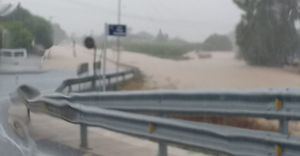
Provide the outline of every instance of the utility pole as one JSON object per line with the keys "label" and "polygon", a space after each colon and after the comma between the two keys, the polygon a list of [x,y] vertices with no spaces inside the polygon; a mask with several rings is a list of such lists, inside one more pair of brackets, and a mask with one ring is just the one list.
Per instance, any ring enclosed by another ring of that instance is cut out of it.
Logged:
{"label": "utility pole", "polygon": [[[119,72],[120,64],[121,51],[120,46],[121,42],[120,44],[120,38],[121,37],[117,36],[117,55],[116,66],[116,70],[117,74]],[[118,0],[118,8],[117,21],[120,26],[121,23],[121,0]]]}

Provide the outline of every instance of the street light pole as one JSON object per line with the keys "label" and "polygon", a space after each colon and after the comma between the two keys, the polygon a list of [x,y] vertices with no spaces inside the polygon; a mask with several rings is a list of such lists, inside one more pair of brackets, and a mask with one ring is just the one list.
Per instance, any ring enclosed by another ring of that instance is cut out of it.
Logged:
{"label": "street light pole", "polygon": [[[116,70],[117,74],[119,72],[120,64],[120,57],[121,53],[120,44],[120,38],[118,35],[117,40],[117,55],[116,66]],[[118,0],[118,10],[117,21],[120,26],[121,23],[121,10],[122,12],[121,7],[121,0]]]}

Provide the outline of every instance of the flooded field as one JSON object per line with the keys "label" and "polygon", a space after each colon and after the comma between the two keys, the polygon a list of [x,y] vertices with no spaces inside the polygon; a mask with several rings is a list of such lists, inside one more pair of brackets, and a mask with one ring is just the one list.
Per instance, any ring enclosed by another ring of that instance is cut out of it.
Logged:
{"label": "flooded field", "polygon": [[[300,127],[299,116],[296,111],[297,95],[300,91],[300,0],[274,0],[270,1],[252,0],[193,0],[189,1],[177,0],[131,0],[127,1],[117,0],[110,1],[80,0],[56,0],[41,2],[37,0],[28,0],[24,1],[10,0],[0,1],[0,155],[45,156],[55,155],[90,156],[155,156],[159,155],[180,156],[252,155],[300,155]],[[145,107],[137,108],[140,103],[146,103]],[[99,104],[112,107],[106,109]],[[129,105],[125,106],[116,106],[122,103]]]}
{"label": "flooded field", "polygon": [[[146,75],[147,88],[166,89],[201,89],[215,90],[238,89],[247,90],[273,88],[273,89],[300,88],[300,75],[295,72],[291,72],[281,68],[274,68],[254,66],[249,66],[242,60],[236,59],[236,53],[232,52],[211,52],[211,57],[200,58],[192,52],[189,56],[192,58],[185,60],[177,60],[163,59],[142,54],[122,51],[121,56],[121,61],[122,63],[137,67]],[[75,71],[79,64],[92,61],[93,55],[92,51],[87,50],[81,46],[77,46],[76,51],[76,57],[73,56],[73,51],[71,45],[61,45],[53,48],[49,59],[44,63],[43,68],[46,70],[66,70]],[[109,59],[108,64],[109,71],[115,71],[115,65],[111,62],[116,59],[116,53],[109,49],[108,54]],[[96,58],[100,59],[100,51]]]}
{"label": "flooded field", "polygon": [[[94,50],[89,50],[82,46],[76,46],[75,52],[74,54],[74,50],[70,44],[62,44],[64,45],[60,45],[52,47],[51,50],[47,52],[46,57],[47,55],[47,60],[44,62],[43,67],[44,70],[66,70],[73,71],[75,74],[79,65],[83,63],[89,63],[89,70],[92,71],[93,54]],[[99,49],[97,52],[96,60],[99,61],[101,56],[100,51]],[[114,68],[114,65],[112,63],[108,62],[107,66],[109,70],[110,69]]]}
{"label": "flooded field", "polygon": [[[229,89],[241,89],[245,90],[273,88],[278,88],[282,89],[289,88],[296,88],[300,87],[300,75],[296,73],[290,72],[279,68],[257,67],[247,65],[244,61],[236,59],[236,54],[232,52],[212,52],[212,57],[210,58],[199,59],[198,57],[188,60],[170,60],[157,58],[141,54],[126,52],[122,52],[122,61],[126,64],[132,65],[140,68],[143,73],[147,76],[147,84],[150,88],[169,89],[207,89],[211,90],[222,89],[222,90]],[[114,56],[113,52],[111,54],[112,59]]]}
{"label": "flooded field", "polygon": [[[79,148],[79,130],[78,125],[74,125],[58,119],[39,114],[32,114],[31,122],[29,125],[26,121],[26,110],[24,104],[14,105],[9,102],[1,102],[2,106],[10,106],[10,108],[0,108],[2,110],[6,112],[1,114],[6,117],[0,117],[0,137],[4,135],[6,132],[14,134],[8,123],[8,118],[12,118],[25,124],[30,133],[30,137],[34,142],[33,150],[39,149],[38,150],[36,155],[42,156],[47,155],[68,155],[117,155],[133,155],[156,155],[157,151],[157,145],[152,142],[112,132],[98,128],[90,128],[90,150],[82,152]],[[18,85],[23,84],[31,85],[39,89],[44,92],[51,92],[65,79],[71,77],[76,77],[75,74],[76,69],[79,64],[85,62],[91,62],[92,58],[92,52],[80,47],[76,57],[73,56],[71,46],[65,45],[67,46],[58,46],[53,48],[49,59],[44,62],[43,67],[44,73],[38,74],[20,74],[0,75],[0,96],[7,97],[9,93],[13,92]],[[205,155],[197,152],[192,152],[172,147],[170,147],[170,155],[175,156],[190,155],[203,156]],[[113,71],[116,67],[112,63],[108,63],[108,67],[112,69],[107,72]],[[15,140],[19,138],[9,135],[8,138]],[[2,131],[1,125],[8,125]],[[54,131],[48,127],[55,127],[56,131]],[[23,146],[28,147],[27,142]],[[116,146],[123,148],[115,149]],[[22,145],[20,142],[16,145]],[[38,77],[38,79],[34,79],[34,77]],[[58,130],[61,133],[57,133]],[[9,111],[10,115],[7,114]]]}
{"label": "flooded field", "polygon": [[[235,89],[246,90],[271,88],[275,89],[294,88],[299,88],[300,84],[300,75],[278,68],[255,67],[246,65],[245,62],[235,59],[235,53],[231,52],[215,52],[211,53],[211,57],[200,58],[194,54],[188,55],[192,58],[188,60],[174,60],[162,59],[142,54],[127,52],[122,52],[122,63],[137,67],[146,75],[146,89],[176,89],[199,90],[220,90]],[[45,90],[55,87],[66,77],[74,77],[77,66],[81,63],[92,61],[92,52],[80,47],[77,48],[77,58],[73,56],[72,46],[67,45],[53,47],[49,60],[44,61],[43,70],[48,71],[43,74],[38,75],[41,81],[32,81],[34,75],[1,75],[2,96],[7,96],[7,93],[12,92],[17,85],[25,83],[30,84],[40,89]],[[51,118],[46,116],[33,114],[33,121],[30,129],[33,139],[37,142],[49,142],[59,143],[77,149],[79,141],[78,134],[78,127],[75,125],[67,124],[63,121]],[[155,155],[156,151],[156,146],[153,142],[144,141],[101,129],[92,128],[92,134],[99,137],[91,140],[92,153],[105,153],[105,155],[116,155],[116,151],[120,155],[119,150],[108,148],[112,145],[118,144],[122,146],[126,144],[126,152],[129,148],[134,150],[130,150],[132,155],[138,155],[146,150],[148,151],[149,155]],[[199,153],[193,153],[175,148],[170,148],[171,155],[203,155]],[[109,61],[108,66],[112,72],[116,66],[112,63],[116,55],[113,51],[108,51]],[[260,120],[256,122],[264,127],[276,127],[276,122],[271,122],[264,120]],[[58,134],[48,130],[49,125],[55,126],[60,125],[59,128],[62,133]],[[298,134],[300,128],[299,124],[291,124],[291,129],[294,134]],[[106,147],[96,140],[107,140]],[[16,114],[24,116],[25,110],[22,109]],[[67,137],[62,134],[73,132],[72,136]],[[44,124],[46,120],[48,124]],[[41,83],[46,81],[48,83]],[[8,86],[14,86],[13,88]]]}

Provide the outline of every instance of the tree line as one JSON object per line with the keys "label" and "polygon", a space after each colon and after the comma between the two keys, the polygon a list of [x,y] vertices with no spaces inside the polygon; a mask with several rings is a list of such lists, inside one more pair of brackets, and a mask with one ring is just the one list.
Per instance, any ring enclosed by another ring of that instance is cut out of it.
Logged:
{"label": "tree line", "polygon": [[[122,39],[122,47],[127,51],[143,53],[163,58],[180,59],[184,58],[184,54],[193,51],[231,51],[233,46],[231,40],[227,35],[213,34],[206,39],[202,42],[190,42],[183,39],[179,37],[172,38],[166,33],[161,30],[159,30],[157,34],[153,35],[144,31],[136,33],[129,31],[129,35],[126,38]],[[114,43],[110,41],[110,47],[113,47]]]}
{"label": "tree line", "polygon": [[[296,60],[300,58],[300,28],[296,29],[300,22],[300,0],[233,0],[234,3],[243,11],[240,23],[236,26],[235,35],[235,43],[238,47],[239,56],[251,65],[272,66],[283,66],[291,64]],[[143,32],[135,34],[131,34],[124,42],[125,49],[131,51],[143,52],[164,57],[180,57],[185,53],[193,50],[200,51],[232,51],[233,47],[232,40],[226,35],[214,34],[210,36],[203,42],[191,43],[179,38],[171,38],[166,34],[165,35],[161,30],[156,36]]]}
{"label": "tree line", "polygon": [[26,48],[30,52],[35,46],[39,46],[43,49],[48,49],[56,43],[57,44],[67,37],[67,35],[61,28],[58,24],[53,24],[48,20],[40,16],[34,15],[24,8],[19,4],[15,11],[8,15],[0,18],[0,23],[1,35],[0,39],[1,47],[6,48]]}
{"label": "tree line", "polygon": [[269,66],[283,66],[291,63],[297,55],[299,55],[299,49],[300,42],[299,33],[297,32],[296,23],[299,19],[300,11],[299,9],[300,5],[300,1],[296,0],[233,0],[236,5],[243,11],[242,18],[236,29],[236,42],[239,48],[240,56],[249,63],[247,64]]}

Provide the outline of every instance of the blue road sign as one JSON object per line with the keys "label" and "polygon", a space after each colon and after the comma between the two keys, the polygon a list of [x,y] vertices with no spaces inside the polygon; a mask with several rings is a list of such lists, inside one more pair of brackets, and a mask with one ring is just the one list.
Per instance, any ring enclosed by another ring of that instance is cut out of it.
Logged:
{"label": "blue road sign", "polygon": [[117,25],[112,24],[108,25],[108,35],[110,36],[114,36],[125,37],[127,34],[127,29],[126,25]]}

